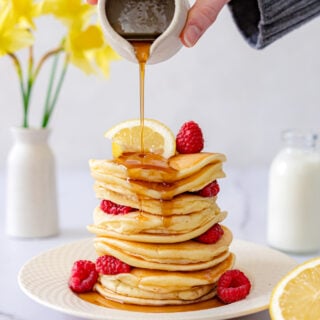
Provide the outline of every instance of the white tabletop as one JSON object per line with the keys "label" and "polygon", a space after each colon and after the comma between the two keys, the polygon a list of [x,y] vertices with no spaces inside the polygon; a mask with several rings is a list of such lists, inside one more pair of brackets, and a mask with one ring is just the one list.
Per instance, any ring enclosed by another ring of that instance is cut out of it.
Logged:
{"label": "white tabletop", "polygon": [[[75,320],[79,318],[63,314],[45,307],[33,301],[20,290],[17,281],[17,276],[20,268],[30,258],[51,248],[91,236],[86,229],[86,225],[92,222],[92,212],[98,202],[95,198],[92,186],[93,182],[88,172],[58,172],[58,185],[61,233],[56,237],[44,239],[23,240],[10,238],[5,235],[4,227],[5,215],[5,178],[4,173],[0,173],[0,212],[0,251],[1,255],[0,274],[1,297],[0,302],[0,320],[35,320],[40,319],[53,320]],[[235,238],[246,240],[261,244],[266,245],[267,184],[267,168],[255,168],[248,170],[236,170],[226,167],[227,178],[220,181],[221,190],[218,203],[221,208],[229,212],[228,218],[224,222],[233,232]],[[255,319],[264,320],[270,319],[268,312],[264,311],[250,316],[237,318],[243,320],[251,320]],[[311,256],[293,256],[299,262],[309,259]]]}

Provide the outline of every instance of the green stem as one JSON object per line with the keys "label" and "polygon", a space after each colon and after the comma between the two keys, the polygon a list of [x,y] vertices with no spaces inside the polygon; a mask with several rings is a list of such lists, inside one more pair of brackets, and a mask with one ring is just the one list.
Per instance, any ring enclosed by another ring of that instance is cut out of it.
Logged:
{"label": "green stem", "polygon": [[57,54],[53,63],[50,80],[49,82],[46,100],[45,106],[45,110],[42,122],[42,128],[46,128],[49,123],[52,114],[56,105],[58,98],[60,94],[61,90],[66,74],[69,61],[67,56],[66,58],[60,74],[56,88],[52,98],[52,91],[54,79],[56,75],[57,66],[58,58],[58,54]]}
{"label": "green stem", "polygon": [[54,82],[56,75],[58,62],[59,60],[59,53],[56,53],[54,58],[52,66],[49,80],[46,97],[45,103],[43,116],[42,123],[42,127],[44,128],[49,119],[48,118],[47,119],[50,108],[50,103],[52,92]]}
{"label": "green stem", "polygon": [[18,58],[15,54],[11,53],[8,54],[8,55],[12,60],[18,75],[19,82],[21,93],[23,105],[23,122],[22,126],[25,128],[29,127],[28,126],[28,106],[29,102],[27,92],[24,85],[23,73],[21,64]]}
{"label": "green stem", "polygon": [[33,75],[33,78],[36,79],[43,65],[46,61],[47,60],[52,56],[56,55],[62,51],[63,51],[63,46],[59,47],[46,53],[40,60],[37,66]]}
{"label": "green stem", "polygon": [[31,97],[31,95],[33,87],[34,82],[33,73],[34,60],[33,53],[33,46],[30,46],[29,51],[28,71],[27,84],[27,88],[25,92],[26,100],[26,115],[25,124],[27,128],[28,126],[28,119],[27,119],[29,112]]}

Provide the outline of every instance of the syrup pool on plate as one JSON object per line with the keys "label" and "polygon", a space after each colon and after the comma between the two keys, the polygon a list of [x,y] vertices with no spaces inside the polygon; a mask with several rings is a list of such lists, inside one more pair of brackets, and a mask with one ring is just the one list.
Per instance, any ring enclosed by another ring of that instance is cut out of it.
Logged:
{"label": "syrup pool on plate", "polygon": [[214,308],[219,307],[224,305],[219,299],[215,298],[204,302],[186,305],[174,306],[148,306],[132,305],[121,303],[116,302],[106,299],[97,293],[93,292],[89,292],[91,293],[78,294],[78,297],[87,302],[103,307],[114,309],[137,312],[156,313],[171,313],[178,312],[195,311]]}

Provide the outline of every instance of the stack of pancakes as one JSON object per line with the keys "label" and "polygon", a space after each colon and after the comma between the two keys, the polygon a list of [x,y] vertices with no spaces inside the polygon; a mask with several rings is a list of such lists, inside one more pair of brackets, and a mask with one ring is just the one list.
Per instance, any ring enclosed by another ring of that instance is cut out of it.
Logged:
{"label": "stack of pancakes", "polygon": [[131,272],[114,275],[101,275],[95,289],[106,298],[118,302],[143,305],[183,305],[207,300],[215,296],[216,283],[221,274],[233,267],[234,255],[228,251],[232,240],[232,233],[224,226],[222,239],[211,245],[194,240],[216,224],[222,222],[226,217],[226,212],[222,212],[216,204],[216,197],[204,197],[196,193],[212,182],[225,176],[222,167],[226,157],[220,153],[201,153],[176,155],[167,160],[152,154],[129,154],[114,160],[90,160],[91,173],[95,181],[94,189],[98,198],[133,208],[131,212],[124,214],[105,214],[98,205],[94,212],[94,223],[87,228],[96,235],[94,244],[98,255],[111,255],[132,266]]}

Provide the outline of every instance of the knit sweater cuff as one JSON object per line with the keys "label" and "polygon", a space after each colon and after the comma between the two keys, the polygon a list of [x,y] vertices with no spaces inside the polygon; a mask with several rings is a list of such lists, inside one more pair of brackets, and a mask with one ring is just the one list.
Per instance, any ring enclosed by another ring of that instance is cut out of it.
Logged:
{"label": "knit sweater cuff", "polygon": [[243,35],[249,43],[249,44],[258,49],[263,48],[270,44],[284,35],[320,14],[320,0],[308,0],[304,1],[298,0],[233,0],[229,2],[229,6],[235,21]]}

